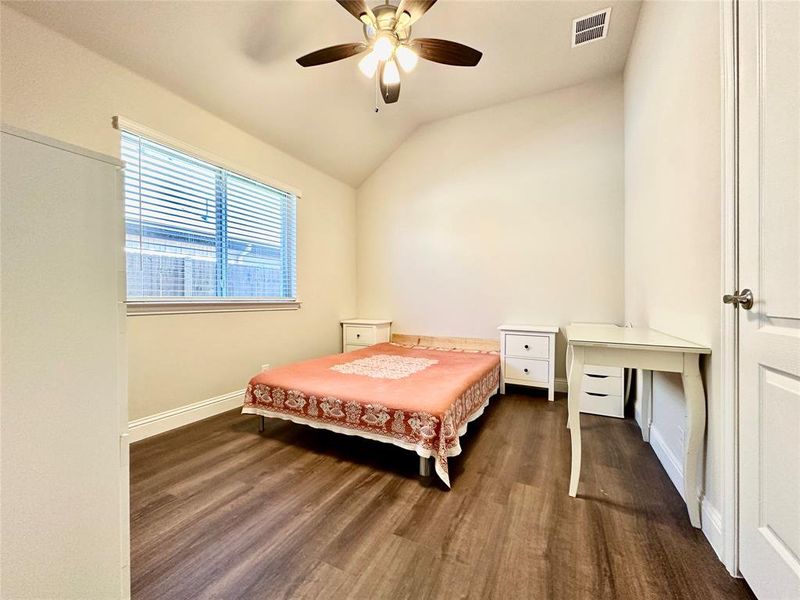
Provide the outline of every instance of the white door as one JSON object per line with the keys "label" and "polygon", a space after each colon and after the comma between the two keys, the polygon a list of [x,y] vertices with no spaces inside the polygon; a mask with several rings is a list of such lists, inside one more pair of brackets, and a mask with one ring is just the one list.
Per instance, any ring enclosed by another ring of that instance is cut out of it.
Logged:
{"label": "white door", "polygon": [[749,0],[739,2],[739,148],[740,152],[739,191],[739,286],[753,290],[754,303],[750,311],[739,307],[740,354],[739,421],[740,449],[740,570],[759,599],[800,599],[800,1]]}

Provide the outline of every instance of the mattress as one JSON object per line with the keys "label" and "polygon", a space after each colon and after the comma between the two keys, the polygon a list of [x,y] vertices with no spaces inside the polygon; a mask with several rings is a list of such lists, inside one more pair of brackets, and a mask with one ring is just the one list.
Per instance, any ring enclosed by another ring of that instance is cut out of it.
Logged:
{"label": "mattress", "polygon": [[389,443],[415,452],[422,457],[433,457],[437,475],[449,486],[448,458],[461,453],[460,439],[469,422],[479,417],[498,388],[499,378],[499,357],[497,353],[401,345],[394,343],[382,343],[354,351],[300,362],[261,372],[249,381],[242,413],[285,419],[298,423]]}

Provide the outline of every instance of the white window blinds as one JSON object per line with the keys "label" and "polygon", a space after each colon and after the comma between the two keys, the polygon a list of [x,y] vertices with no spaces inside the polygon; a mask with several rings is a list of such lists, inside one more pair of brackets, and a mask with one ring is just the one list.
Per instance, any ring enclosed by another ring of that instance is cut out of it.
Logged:
{"label": "white window blinds", "polygon": [[122,159],[126,162],[125,179],[126,257],[128,298],[137,300],[187,298],[198,300],[219,298],[294,300],[296,296],[296,199],[294,195],[247,178],[127,131],[122,131]]}

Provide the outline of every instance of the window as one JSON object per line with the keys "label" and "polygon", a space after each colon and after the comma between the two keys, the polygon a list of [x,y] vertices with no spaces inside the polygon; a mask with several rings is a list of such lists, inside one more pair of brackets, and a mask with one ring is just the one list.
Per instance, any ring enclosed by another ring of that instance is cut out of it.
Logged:
{"label": "window", "polygon": [[184,299],[188,301],[257,300],[292,301],[296,296],[296,196],[214,165],[127,131],[121,131],[122,158],[125,162],[125,207],[127,294],[129,301],[144,301]]}

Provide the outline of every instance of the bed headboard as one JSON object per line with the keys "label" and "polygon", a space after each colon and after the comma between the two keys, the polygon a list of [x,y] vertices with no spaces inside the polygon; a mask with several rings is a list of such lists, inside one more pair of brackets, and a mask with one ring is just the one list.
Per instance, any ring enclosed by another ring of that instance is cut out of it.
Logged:
{"label": "bed headboard", "polygon": [[451,348],[464,350],[491,351],[500,351],[500,344],[499,340],[474,338],[426,336],[394,333],[391,336],[391,341],[395,343],[409,345],[416,345],[439,348]]}

